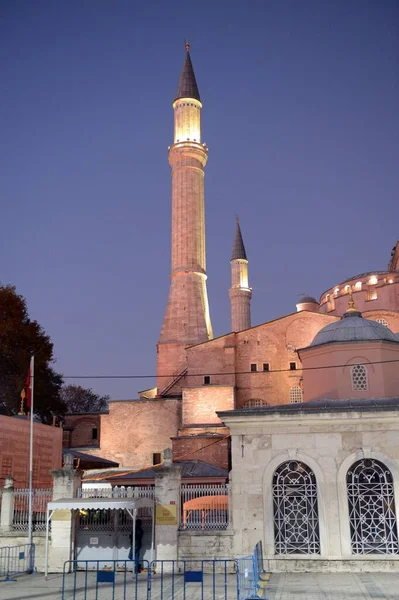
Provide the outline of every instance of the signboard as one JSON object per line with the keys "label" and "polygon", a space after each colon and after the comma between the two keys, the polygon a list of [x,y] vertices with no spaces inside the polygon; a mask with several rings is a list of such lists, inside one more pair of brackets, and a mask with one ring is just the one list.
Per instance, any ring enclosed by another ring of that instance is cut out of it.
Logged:
{"label": "signboard", "polygon": [[177,518],[176,505],[172,505],[156,505],[156,525],[177,525]]}
{"label": "signboard", "polygon": [[99,538],[97,537],[90,537],[89,542],[90,545],[98,545],[99,541]]}
{"label": "signboard", "polygon": [[54,512],[52,519],[54,521],[70,521],[71,519],[71,510],[69,509],[56,509]]}

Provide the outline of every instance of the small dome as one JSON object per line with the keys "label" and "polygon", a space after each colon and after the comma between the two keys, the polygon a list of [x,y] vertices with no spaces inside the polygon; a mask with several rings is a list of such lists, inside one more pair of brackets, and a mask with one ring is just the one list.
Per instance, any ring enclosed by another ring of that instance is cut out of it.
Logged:
{"label": "small dome", "polygon": [[301,297],[297,303],[297,304],[308,303],[312,303],[319,304],[317,300],[313,297],[309,296],[305,296]]}
{"label": "small dome", "polygon": [[320,330],[313,340],[309,347],[312,347],[329,343],[333,343],[359,341],[380,341],[399,342],[399,340],[391,330],[378,322],[363,318],[359,312],[347,312],[341,320],[330,324]]}

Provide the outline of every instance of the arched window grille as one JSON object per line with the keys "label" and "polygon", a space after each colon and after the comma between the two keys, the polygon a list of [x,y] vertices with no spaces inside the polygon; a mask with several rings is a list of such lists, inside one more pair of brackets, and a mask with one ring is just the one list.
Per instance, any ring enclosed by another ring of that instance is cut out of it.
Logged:
{"label": "arched window grille", "polygon": [[397,525],[395,509],[393,479],[390,470],[382,463],[373,459],[362,459],[354,464],[347,472],[347,488],[352,550],[354,554],[399,554]]}
{"label": "arched window grille", "polygon": [[353,365],[351,371],[352,387],[353,391],[368,391],[368,383],[367,368],[363,365]]}
{"label": "arched window grille", "polygon": [[302,462],[296,461],[287,461],[278,467],[273,476],[273,497],[274,515],[275,549],[276,554],[320,554],[320,542],[316,479],[312,470]]}
{"label": "arched window grille", "polygon": [[290,403],[299,403],[303,402],[303,397],[302,390],[300,386],[294,386],[290,388]]}
{"label": "arched window grille", "polygon": [[377,322],[385,326],[385,327],[389,328],[389,325],[385,318],[380,317],[380,318],[375,319],[376,321]]}
{"label": "arched window grille", "polygon": [[249,399],[249,400],[245,402],[244,407],[247,408],[254,408],[263,406],[267,406],[268,404],[267,402],[263,400],[258,398],[253,398],[255,399]]}

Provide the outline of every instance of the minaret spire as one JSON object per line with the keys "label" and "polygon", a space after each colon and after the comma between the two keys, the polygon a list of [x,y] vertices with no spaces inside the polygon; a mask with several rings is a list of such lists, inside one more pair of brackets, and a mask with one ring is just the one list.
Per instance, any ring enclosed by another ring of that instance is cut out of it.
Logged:
{"label": "minaret spire", "polygon": [[250,302],[252,295],[252,291],[249,287],[248,278],[248,262],[238,217],[236,215],[236,225],[234,241],[231,260],[231,286],[229,293],[231,304],[231,323],[232,331],[241,331],[251,327]]}
{"label": "minaret spire", "polygon": [[204,168],[207,161],[208,149],[201,141],[201,113],[202,105],[190,56],[190,44],[186,41],[185,61],[180,77],[176,96],[173,103],[174,115],[174,142],[169,151],[169,161],[172,172],[172,213],[171,278],[169,296],[158,345],[158,394],[173,393],[178,391],[168,378],[183,372],[186,364],[186,346],[210,340],[213,336],[210,319],[206,283],[204,192]]}

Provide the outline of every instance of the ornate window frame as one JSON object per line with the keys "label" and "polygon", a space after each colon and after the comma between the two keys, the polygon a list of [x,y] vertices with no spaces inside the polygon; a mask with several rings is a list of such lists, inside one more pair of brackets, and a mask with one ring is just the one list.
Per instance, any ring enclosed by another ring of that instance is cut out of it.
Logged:
{"label": "ornate window frame", "polygon": [[[264,509],[264,529],[265,551],[266,555],[270,558],[276,558],[285,560],[314,558],[313,559],[317,560],[328,556],[328,523],[325,512],[327,493],[327,488],[323,470],[317,461],[309,455],[297,449],[288,449],[275,457],[269,462],[263,473],[262,482]],[[290,460],[294,460],[302,462],[308,466],[314,473],[316,479],[319,522],[320,554],[275,554],[274,518],[273,491],[272,487],[274,474],[277,468],[283,463]]]}
{"label": "ornate window frame", "polygon": [[388,467],[392,474],[394,487],[394,494],[396,505],[397,519],[398,517],[399,487],[399,463],[383,453],[366,448],[362,448],[344,458],[337,472],[338,505],[341,536],[341,553],[343,559],[360,560],[365,560],[369,559],[376,560],[386,560],[386,556],[391,560],[399,560],[399,555],[379,555],[374,554],[366,555],[352,553],[351,537],[350,526],[346,479],[347,473],[351,466],[358,461],[364,458],[373,458],[379,461]]}

